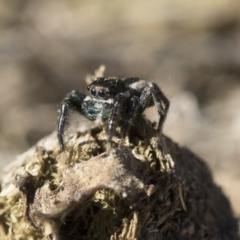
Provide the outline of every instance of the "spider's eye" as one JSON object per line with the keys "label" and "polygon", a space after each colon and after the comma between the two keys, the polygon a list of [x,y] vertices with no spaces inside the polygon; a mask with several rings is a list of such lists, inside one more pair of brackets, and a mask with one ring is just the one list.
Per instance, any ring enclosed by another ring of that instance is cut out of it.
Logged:
{"label": "spider's eye", "polygon": [[87,88],[88,92],[90,90],[90,86],[88,84]]}
{"label": "spider's eye", "polygon": [[102,89],[101,88],[98,92],[98,96],[103,98],[105,95],[105,91]]}
{"label": "spider's eye", "polygon": [[97,89],[93,88],[91,90],[91,95],[96,96],[96,90]]}

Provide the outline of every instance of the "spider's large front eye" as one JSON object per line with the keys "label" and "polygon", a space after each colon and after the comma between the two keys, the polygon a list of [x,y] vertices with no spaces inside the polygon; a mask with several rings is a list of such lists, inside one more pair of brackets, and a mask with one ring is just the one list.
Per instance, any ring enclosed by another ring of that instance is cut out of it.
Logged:
{"label": "spider's large front eye", "polygon": [[96,96],[96,90],[97,89],[93,88],[91,90],[91,95]]}
{"label": "spider's large front eye", "polygon": [[105,91],[102,89],[101,88],[98,92],[98,96],[102,98],[105,96]]}

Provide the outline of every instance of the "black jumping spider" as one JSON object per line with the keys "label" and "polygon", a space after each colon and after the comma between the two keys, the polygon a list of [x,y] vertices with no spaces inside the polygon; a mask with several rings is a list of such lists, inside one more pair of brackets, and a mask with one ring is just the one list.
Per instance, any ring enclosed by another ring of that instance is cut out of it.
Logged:
{"label": "black jumping spider", "polygon": [[122,145],[124,140],[135,117],[142,113],[146,108],[155,104],[159,115],[159,120],[157,124],[157,128],[160,138],[162,129],[169,107],[169,102],[168,100],[156,84],[137,78],[131,78],[121,79],[113,77],[101,77],[95,79],[87,88],[90,93],[90,97],[77,91],[73,91],[66,96],[62,103],[60,111],[60,115],[58,123],[58,137],[61,148],[64,149],[65,147],[63,136],[68,122],[69,108],[83,115],[87,118],[92,121],[96,120],[96,118],[100,118],[104,121],[108,121],[107,152],[110,152],[112,135],[116,125],[122,123],[122,138],[120,142],[120,146]]}

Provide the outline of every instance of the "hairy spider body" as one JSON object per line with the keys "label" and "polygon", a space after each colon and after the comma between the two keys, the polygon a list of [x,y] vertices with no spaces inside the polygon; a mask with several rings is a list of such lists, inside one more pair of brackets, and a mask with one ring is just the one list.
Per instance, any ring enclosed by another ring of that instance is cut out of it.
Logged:
{"label": "hairy spider body", "polygon": [[156,84],[137,78],[131,78],[121,79],[113,77],[102,77],[100,78],[96,78],[87,88],[90,94],[90,96],[83,94],[78,91],[73,91],[66,96],[62,103],[60,111],[60,115],[58,123],[58,137],[61,148],[64,149],[65,145],[63,137],[68,123],[69,109],[78,112],[90,120],[93,121],[99,118],[103,121],[108,121],[107,151],[109,152],[111,145],[111,141],[114,129],[115,129],[116,125],[122,123],[122,138],[119,144],[122,144],[136,116],[143,113],[146,108],[155,105],[159,115],[159,120],[157,126],[160,138],[163,125],[169,108],[169,102],[168,100]]}

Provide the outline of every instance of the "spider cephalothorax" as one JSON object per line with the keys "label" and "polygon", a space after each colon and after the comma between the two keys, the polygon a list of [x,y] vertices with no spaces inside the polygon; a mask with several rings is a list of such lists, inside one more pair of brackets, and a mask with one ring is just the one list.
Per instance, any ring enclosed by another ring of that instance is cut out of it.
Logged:
{"label": "spider cephalothorax", "polygon": [[157,126],[160,138],[161,136],[162,127],[166,117],[169,106],[169,102],[168,100],[156,84],[137,78],[131,78],[121,79],[113,77],[102,77],[100,78],[96,78],[87,88],[90,94],[89,96],[81,93],[78,91],[73,91],[68,94],[62,102],[58,124],[58,137],[61,148],[64,149],[65,145],[63,137],[68,120],[69,111],[67,110],[71,109],[83,115],[90,120],[93,121],[100,117],[104,121],[108,121],[107,151],[111,150],[110,149],[113,132],[117,124],[122,124],[122,140],[124,140],[132,123],[137,115],[142,114],[144,110],[154,104],[156,106],[159,116],[159,120]]}

